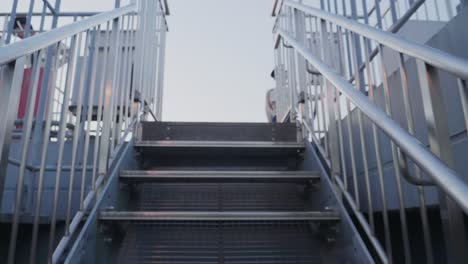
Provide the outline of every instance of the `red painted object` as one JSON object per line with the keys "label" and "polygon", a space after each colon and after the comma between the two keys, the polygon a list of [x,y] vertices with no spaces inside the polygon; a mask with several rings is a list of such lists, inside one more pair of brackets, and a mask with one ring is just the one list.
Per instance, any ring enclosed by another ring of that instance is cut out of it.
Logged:
{"label": "red painted object", "polygon": [[[29,68],[24,70],[24,72],[21,92],[19,105],[17,117],[18,119],[22,119],[25,117],[27,108],[28,99],[30,92],[29,90],[31,82],[33,81],[33,73],[31,68]],[[38,89],[37,94],[35,100],[34,113],[34,117],[36,117],[38,109],[42,83],[43,78],[44,70],[42,67],[40,70],[38,84]]]}

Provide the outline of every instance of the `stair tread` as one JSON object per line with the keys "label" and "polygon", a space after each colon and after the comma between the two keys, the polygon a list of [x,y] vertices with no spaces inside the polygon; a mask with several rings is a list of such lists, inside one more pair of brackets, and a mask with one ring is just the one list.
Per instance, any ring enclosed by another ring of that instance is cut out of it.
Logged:
{"label": "stair tread", "polygon": [[227,263],[309,263],[322,263],[321,252],[321,243],[308,223],[304,221],[294,222],[221,222],[217,221],[201,222],[159,222],[131,222],[126,225],[127,234],[124,239],[118,255],[117,263]]}
{"label": "stair tread", "polygon": [[222,148],[297,148],[301,149],[305,147],[304,142],[289,142],[267,141],[213,141],[179,140],[137,140],[135,143],[135,147],[160,147],[164,148],[179,147],[199,147]]}
{"label": "stair tread", "polygon": [[176,171],[148,170],[125,170],[120,172],[120,180],[127,182],[141,182],[154,181],[177,182],[185,181],[192,182],[206,181],[210,182],[219,180],[220,181],[253,181],[292,182],[302,181],[303,182],[320,179],[320,173],[315,171]]}
{"label": "stair tread", "polygon": [[341,218],[337,212],[329,211],[315,211],[293,212],[286,212],[282,211],[274,212],[249,212],[245,211],[215,212],[208,212],[200,211],[196,212],[184,211],[122,211],[114,212],[105,211],[100,212],[99,219],[107,221],[337,221]]}

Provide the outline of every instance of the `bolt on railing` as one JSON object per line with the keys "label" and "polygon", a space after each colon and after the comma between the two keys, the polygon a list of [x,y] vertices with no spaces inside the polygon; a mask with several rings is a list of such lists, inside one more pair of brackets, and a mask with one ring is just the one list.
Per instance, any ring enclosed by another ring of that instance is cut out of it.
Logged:
{"label": "bolt on railing", "polygon": [[[411,263],[415,254],[411,249],[404,185],[408,183],[416,185],[417,199],[422,229],[426,263],[434,263],[433,237],[427,210],[427,192],[434,192],[434,184],[439,192],[439,207],[444,235],[444,243],[448,261],[453,264],[467,259],[467,242],[463,218],[468,209],[468,185],[455,170],[446,113],[439,78],[440,74],[447,74],[458,82],[459,96],[453,100],[460,100],[466,128],[468,124],[468,99],[467,94],[468,62],[436,49],[403,39],[374,27],[335,13],[329,7],[320,9],[293,1],[284,0],[274,29],[275,37],[275,73],[277,84],[278,106],[280,116],[290,112],[291,119],[298,118],[309,132],[309,138],[330,168],[332,179],[371,243],[380,261],[387,263],[394,261],[394,231],[389,221],[390,192],[397,192],[397,207],[390,209],[399,213],[404,263]],[[412,103],[418,94],[423,104],[421,111],[426,118],[427,138],[421,138],[421,132],[415,129],[414,111],[415,107]],[[400,89],[405,116],[402,127],[395,117],[395,89]],[[380,213],[383,229],[381,242],[376,236],[376,212]],[[400,75],[400,82],[391,91],[389,74]],[[390,69],[387,61],[391,55],[399,60],[397,69]],[[383,160],[383,143],[390,145],[390,156]],[[408,66],[418,72],[417,76],[408,76]],[[386,164],[394,167],[392,173],[386,172]],[[376,12],[380,12],[379,7],[376,0]]]}
{"label": "bolt on railing", "polygon": [[[20,224],[26,216],[23,210],[25,182],[29,168],[39,166],[34,182],[34,207],[31,213],[33,227],[29,259],[31,263],[46,259],[50,263],[57,263],[71,241],[85,215],[93,206],[99,190],[107,180],[106,175],[110,165],[120,152],[141,118],[146,119],[150,112],[160,119],[164,67],[166,23],[165,14],[169,11],[158,1],[141,0],[134,4],[91,16],[76,22],[34,35],[17,42],[0,47],[1,94],[0,115],[0,207],[7,178],[17,182],[11,214],[11,232],[7,263],[15,263],[18,235]],[[45,213],[50,219],[48,256],[37,256],[39,226]],[[60,241],[54,241],[58,234],[57,221],[64,221],[65,230]],[[13,146],[20,149],[18,163],[13,162]],[[7,173],[8,166],[17,168],[18,174]],[[51,159],[54,159],[55,169],[50,176]],[[33,13],[29,12],[27,19],[29,25]],[[45,192],[51,188],[52,195]]]}

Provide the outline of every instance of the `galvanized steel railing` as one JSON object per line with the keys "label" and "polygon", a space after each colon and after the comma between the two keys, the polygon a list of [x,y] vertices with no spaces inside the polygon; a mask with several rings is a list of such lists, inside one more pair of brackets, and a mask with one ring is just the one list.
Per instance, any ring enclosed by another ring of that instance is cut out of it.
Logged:
{"label": "galvanized steel railing", "polygon": [[[97,14],[73,23],[44,32],[0,48],[1,92],[0,117],[0,207],[4,196],[5,182],[8,177],[17,182],[11,214],[11,234],[7,263],[15,263],[18,234],[21,222],[27,221],[22,208],[25,176],[31,168],[37,168],[34,189],[33,227],[29,260],[32,264],[47,259],[49,263],[57,263],[80,226],[80,222],[99,196],[98,192],[107,180],[106,174],[110,165],[131,135],[137,122],[151,113],[155,118],[160,119],[164,66],[166,24],[165,15],[170,11],[159,1],[141,0],[135,3],[106,12]],[[44,222],[50,223],[48,256],[37,255],[39,224],[43,222],[43,207],[50,208],[50,218]],[[63,218],[65,229],[60,241],[56,242],[59,205],[65,208]],[[53,182],[53,197],[45,196],[45,181]],[[12,157],[12,146],[20,150],[18,159]],[[7,174],[8,166],[15,166],[16,175]],[[34,14],[30,10],[27,16],[29,25]],[[46,174],[54,171],[55,177],[47,179]],[[68,184],[65,193],[61,187],[64,181]],[[56,24],[59,13],[52,14]],[[23,112],[22,118],[18,118],[18,109]],[[18,106],[24,98],[23,106]],[[24,86],[29,89],[24,93]]]}
{"label": "galvanized steel railing", "polygon": [[[415,253],[411,249],[406,213],[405,196],[401,182],[406,181],[417,186],[420,216],[423,233],[426,263],[434,263],[433,242],[429,225],[425,194],[429,187],[435,185],[439,191],[439,205],[441,213],[447,261],[451,263],[465,262],[468,247],[463,217],[468,211],[468,185],[459,173],[453,170],[454,162],[447,119],[439,77],[442,72],[457,80],[458,87],[444,87],[444,89],[459,89],[459,97],[450,100],[460,100],[464,116],[465,130],[468,125],[468,98],[467,94],[468,62],[445,52],[407,40],[344,16],[333,14],[324,10],[293,1],[284,0],[274,29],[277,90],[278,97],[287,98],[281,114],[288,112],[292,120],[300,120],[308,131],[307,136],[314,144],[330,168],[331,176],[373,247],[379,260],[385,263],[393,261],[392,234],[396,231],[390,229],[387,204],[389,187],[385,185],[381,143],[391,141],[391,154],[393,162],[393,172],[399,203],[399,211],[405,263],[411,263]],[[416,138],[411,102],[410,89],[418,89],[421,94],[428,130],[426,139]],[[395,91],[389,89],[400,89],[406,114],[404,124],[400,125],[393,115],[391,94]],[[397,87],[390,87],[387,55],[398,59],[398,68],[393,70],[399,72],[401,80]],[[384,229],[381,242],[377,237],[375,227],[375,203],[380,206]],[[416,61],[418,87],[410,86],[407,68],[411,60]],[[370,159],[376,162],[376,179],[371,179]],[[377,182],[378,190],[372,190],[371,182]],[[366,135],[365,124],[371,127],[371,133]],[[383,95],[376,99],[376,92],[380,89]],[[420,142],[428,141],[430,150]],[[357,179],[361,171],[363,180]]]}

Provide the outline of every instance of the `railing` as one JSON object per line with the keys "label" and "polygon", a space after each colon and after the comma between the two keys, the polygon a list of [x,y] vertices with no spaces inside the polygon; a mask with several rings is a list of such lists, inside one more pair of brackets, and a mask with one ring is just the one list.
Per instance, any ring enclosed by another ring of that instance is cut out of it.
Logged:
{"label": "railing", "polygon": [[[25,183],[30,169],[34,169],[33,191],[34,207],[30,215],[33,223],[29,261],[33,263],[47,259],[49,263],[59,262],[62,255],[79,229],[82,220],[99,196],[99,191],[106,182],[109,165],[116,159],[133,132],[136,124],[141,118],[146,119],[149,113],[156,118],[160,119],[164,66],[167,3],[165,10],[160,1],[141,0],[136,3],[107,12],[97,14],[73,23],[44,32],[0,48],[1,93],[0,116],[0,204],[7,208],[11,203],[11,233],[7,263],[15,263],[20,223],[29,219],[24,210]],[[48,252],[45,256],[37,254],[39,227],[45,217],[50,225]],[[7,196],[6,179],[17,182],[13,200],[2,203],[2,198]],[[61,235],[57,228],[59,218],[64,224],[64,232],[59,242],[54,239]],[[33,14],[29,12],[28,24]],[[22,118],[17,116],[22,111]]]}
{"label": "railing", "polygon": [[[461,263],[467,259],[467,240],[463,221],[468,209],[468,185],[459,173],[453,170],[455,164],[452,152],[451,140],[440,80],[440,76],[453,79],[460,95],[449,100],[459,100],[465,123],[464,130],[468,127],[468,97],[466,81],[468,77],[468,62],[439,50],[407,40],[360,22],[294,1],[284,0],[274,30],[276,38],[275,51],[277,91],[278,97],[288,99],[277,107],[285,113],[291,108],[291,120],[300,120],[308,132],[308,136],[329,167],[333,180],[370,243],[379,261],[386,263],[394,260],[395,237],[401,237],[405,263],[411,263],[417,253],[413,252],[408,228],[404,184],[410,183],[417,186],[418,207],[421,222],[426,263],[434,263],[433,239],[427,209],[426,193],[434,192],[433,185],[439,190],[438,207],[440,211],[446,255],[448,263]],[[427,130],[423,133],[416,133],[412,102],[422,100]],[[393,231],[389,219],[389,191],[396,191],[399,203],[395,210],[399,215],[401,227]],[[395,117],[394,95],[397,88],[401,96],[404,109],[403,121]],[[382,149],[383,143],[388,143],[391,148],[390,158],[384,162],[394,166],[391,173],[385,173]],[[376,212],[381,216],[383,225],[382,240],[378,239],[376,228]],[[392,73],[387,69],[389,56],[397,59],[398,66]],[[390,73],[400,75],[396,85],[394,77],[390,88]],[[408,75],[410,66],[418,75]],[[370,168],[370,162],[375,163],[375,168]],[[388,186],[393,180],[395,188]],[[456,89],[456,87],[444,87],[444,89]]]}
{"label": "railing", "polygon": [[[332,13],[348,17],[371,26],[380,28],[385,30],[389,30],[396,23],[407,14],[410,9],[415,5],[422,7],[411,14],[411,19],[423,21],[428,21],[445,22],[450,20],[454,17],[458,10],[467,4],[462,0],[358,0],[354,1],[338,0],[322,0],[318,1],[312,0],[302,0],[301,2],[308,5],[325,10]],[[272,13],[274,17],[283,4],[284,0],[275,0]]]}

